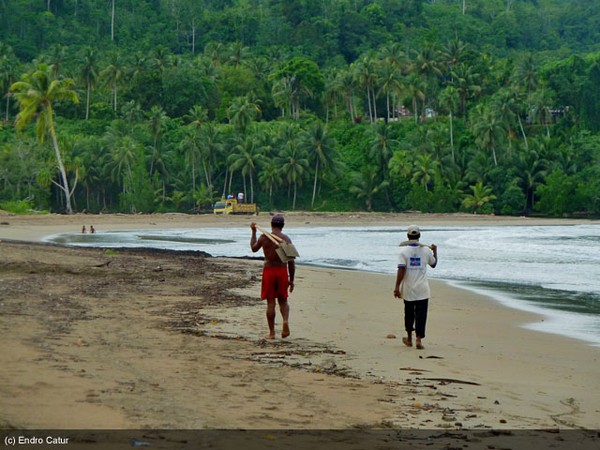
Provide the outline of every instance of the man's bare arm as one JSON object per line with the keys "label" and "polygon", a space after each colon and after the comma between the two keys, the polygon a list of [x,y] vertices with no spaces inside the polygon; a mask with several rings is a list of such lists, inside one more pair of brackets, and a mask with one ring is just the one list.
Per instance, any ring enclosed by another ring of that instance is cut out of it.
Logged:
{"label": "man's bare arm", "polygon": [[438,259],[437,252],[437,247],[435,244],[431,244],[431,246],[430,247],[433,252],[433,255],[435,259],[435,263],[429,265],[433,268],[435,268],[437,264]]}
{"label": "man's bare arm", "polygon": [[295,284],[294,285],[295,273],[295,263],[294,259],[290,259],[288,262],[289,285],[289,292],[293,292]]}
{"label": "man's bare arm", "polygon": [[400,286],[404,277],[406,272],[406,268],[404,267],[398,267],[396,282],[394,292],[394,297],[399,298],[401,298],[400,290]]}
{"label": "man's bare arm", "polygon": [[260,239],[257,239],[256,232],[257,231],[256,227],[256,223],[252,222],[250,226],[252,231],[250,242],[251,249],[253,252],[257,252],[262,246]]}

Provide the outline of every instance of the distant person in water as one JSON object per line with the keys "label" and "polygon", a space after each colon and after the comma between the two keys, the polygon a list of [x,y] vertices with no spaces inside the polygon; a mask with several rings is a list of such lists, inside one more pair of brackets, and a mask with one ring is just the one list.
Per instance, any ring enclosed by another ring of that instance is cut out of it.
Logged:
{"label": "distant person in water", "polygon": [[82,234],[85,234],[86,232],[86,227],[84,224],[81,231]]}
{"label": "distant person in water", "polygon": [[90,233],[93,234],[95,233],[95,229],[93,225],[91,225],[90,228]]}
{"label": "distant person in water", "polygon": [[[266,314],[269,331],[268,339],[275,339],[276,300],[278,302],[283,321],[281,337],[285,338],[290,335],[289,318],[288,289],[290,293],[294,290],[295,262],[292,258],[286,263],[282,262],[276,251],[277,245],[263,233],[257,240],[256,231],[256,223],[251,223],[252,232],[250,243],[252,252],[257,252],[262,248],[265,257],[262,276],[261,293],[261,299],[268,301]],[[284,217],[280,215],[274,215],[271,221],[272,234],[290,243],[291,239],[281,232],[284,226]]]}
{"label": "distant person in water", "polygon": [[413,347],[412,334],[415,330],[416,349],[423,349],[422,340],[425,336],[425,332],[430,294],[430,289],[427,274],[427,266],[436,267],[437,263],[437,246],[433,244],[429,246],[423,245],[419,241],[421,235],[419,227],[415,225],[410,225],[407,231],[408,241],[402,242],[397,269],[397,275],[394,293],[394,297],[404,299],[404,309],[405,329],[408,336],[402,339],[405,346]]}

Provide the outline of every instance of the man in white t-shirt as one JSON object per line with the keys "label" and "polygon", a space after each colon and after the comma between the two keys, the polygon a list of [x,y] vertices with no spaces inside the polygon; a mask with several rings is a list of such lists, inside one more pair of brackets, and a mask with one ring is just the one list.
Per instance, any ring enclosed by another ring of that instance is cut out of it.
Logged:
{"label": "man in white t-shirt", "polygon": [[415,331],[417,349],[423,349],[422,340],[425,336],[425,331],[430,290],[426,272],[428,265],[434,268],[437,264],[437,245],[427,246],[419,242],[420,230],[418,226],[410,225],[407,231],[408,240],[400,244],[401,245],[394,296],[404,300],[405,310],[405,329],[408,337],[401,339],[406,346],[412,347],[412,332]]}

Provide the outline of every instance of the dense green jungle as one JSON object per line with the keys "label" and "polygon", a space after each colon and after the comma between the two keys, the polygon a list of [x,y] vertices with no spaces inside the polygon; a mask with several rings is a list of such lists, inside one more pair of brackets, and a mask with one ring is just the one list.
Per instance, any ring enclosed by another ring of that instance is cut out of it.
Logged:
{"label": "dense green jungle", "polygon": [[0,0],[0,209],[18,213],[45,212],[211,212],[213,203],[225,195],[243,192],[247,201],[258,204],[261,210],[465,212],[483,214],[597,217],[600,213],[600,2],[593,0],[6,0]]}

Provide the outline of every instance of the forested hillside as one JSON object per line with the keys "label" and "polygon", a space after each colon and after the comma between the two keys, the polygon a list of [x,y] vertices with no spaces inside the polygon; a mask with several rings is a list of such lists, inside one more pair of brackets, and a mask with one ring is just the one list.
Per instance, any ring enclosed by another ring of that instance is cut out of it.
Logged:
{"label": "forested hillside", "polygon": [[354,210],[448,212],[461,211],[503,214],[600,215],[600,1],[585,0],[0,0],[0,90],[2,97],[0,140],[0,209],[109,212],[209,211],[213,202],[225,194],[241,192],[263,209]]}

